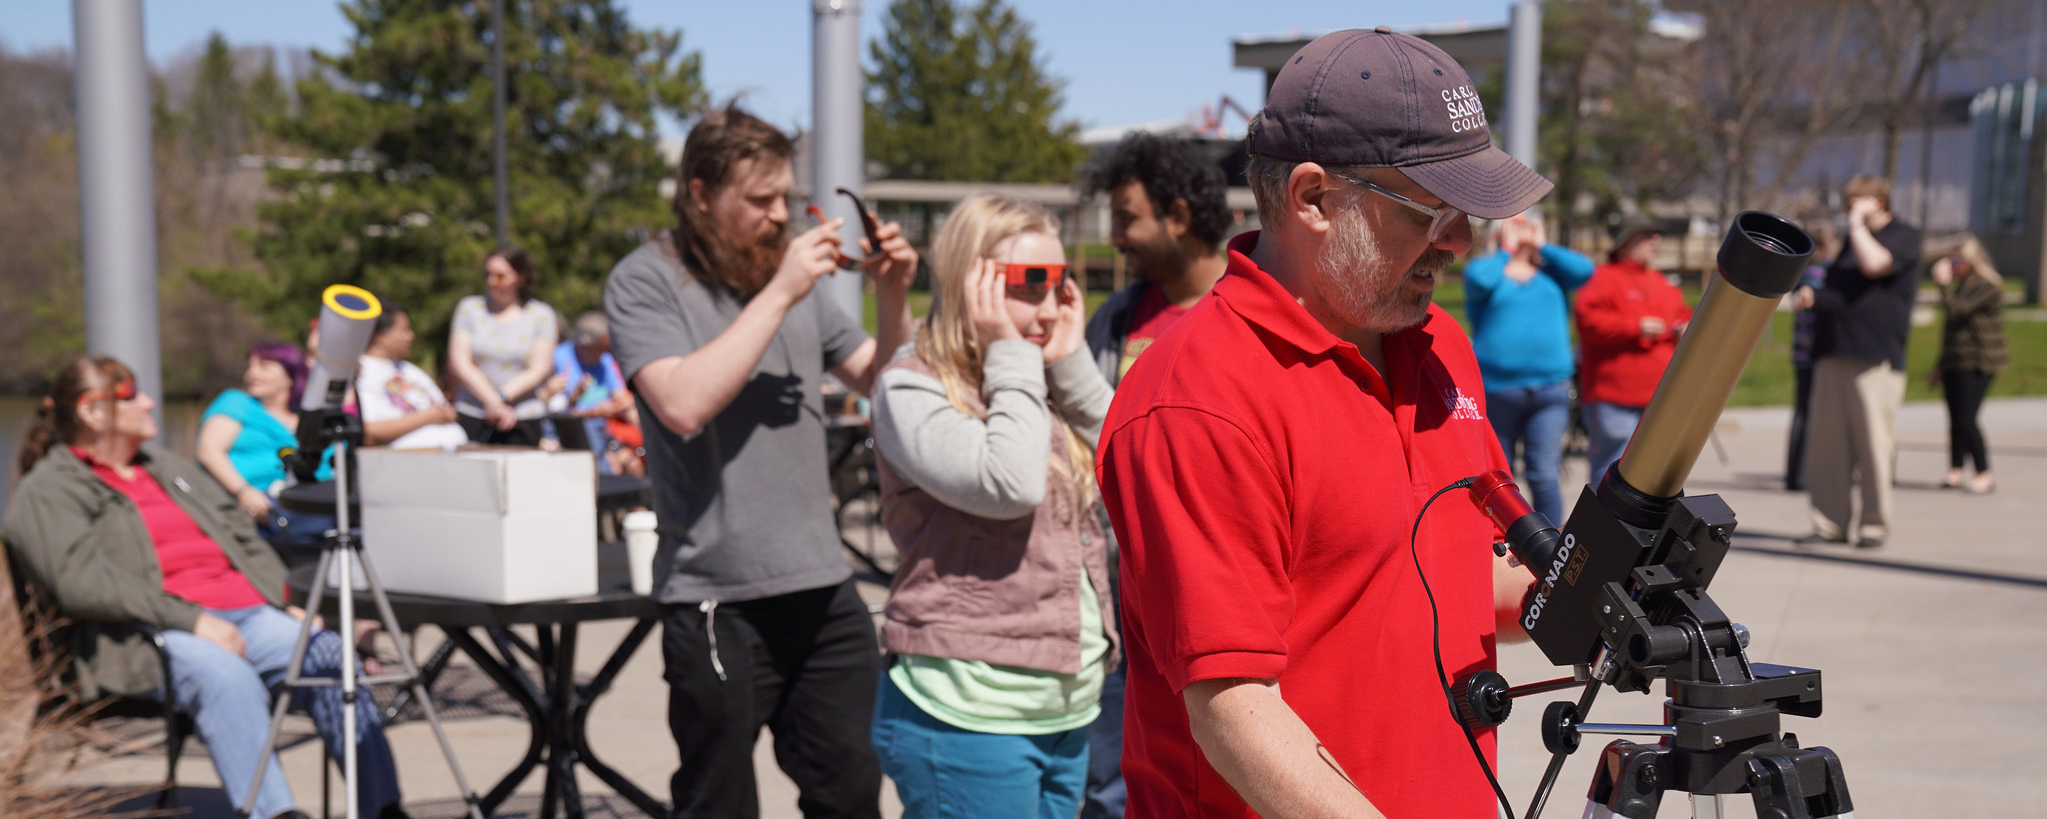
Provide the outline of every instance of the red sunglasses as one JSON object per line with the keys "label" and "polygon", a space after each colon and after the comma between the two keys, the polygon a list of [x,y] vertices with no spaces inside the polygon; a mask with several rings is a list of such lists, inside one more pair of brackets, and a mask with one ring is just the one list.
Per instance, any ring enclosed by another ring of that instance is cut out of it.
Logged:
{"label": "red sunglasses", "polygon": [[998,263],[1001,267],[1007,287],[1018,288],[1057,287],[1062,284],[1066,268],[1065,264],[1048,265],[1044,264]]}
{"label": "red sunglasses", "polygon": [[137,388],[134,380],[124,380],[109,389],[87,391],[80,396],[78,403],[82,404],[88,401],[113,400],[132,400],[137,395]]}
{"label": "red sunglasses", "polygon": [[[842,253],[835,253],[835,261],[841,269],[854,270],[864,265],[880,260],[884,254],[880,249],[881,241],[878,236],[879,226],[873,215],[869,213],[863,201],[859,196],[844,188],[838,188],[837,193],[845,196],[852,200],[862,224],[863,230],[875,254],[864,260],[855,259]],[[820,226],[829,220],[818,205],[812,204],[807,209],[808,213]]]}

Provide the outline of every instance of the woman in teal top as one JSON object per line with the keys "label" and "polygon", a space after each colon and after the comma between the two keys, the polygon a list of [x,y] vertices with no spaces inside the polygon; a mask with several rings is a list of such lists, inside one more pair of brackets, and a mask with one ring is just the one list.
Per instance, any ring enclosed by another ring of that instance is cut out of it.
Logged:
{"label": "woman in teal top", "polygon": [[1511,465],[1516,462],[1516,443],[1522,448],[1516,475],[1530,489],[1532,506],[1549,520],[1561,525],[1564,502],[1559,486],[1559,469],[1570,419],[1571,387],[1576,357],[1570,336],[1571,294],[1588,282],[1596,266],[1590,258],[1561,245],[1548,243],[1541,222],[1524,213],[1502,221],[1497,230],[1498,252],[1474,256],[1464,269],[1464,284],[1473,351],[1483,378],[1489,420]]}
{"label": "woman in teal top", "polygon": [[[274,498],[289,482],[279,450],[296,446],[297,415],[295,411],[309,371],[304,354],[294,345],[272,341],[253,346],[243,377],[244,389],[227,389],[203,413],[197,449],[198,461],[233,495],[244,510],[254,518],[261,533],[291,565],[314,558],[322,538],[335,524],[329,515],[282,511]],[[331,479],[331,464],[323,464],[317,477],[321,480]]]}

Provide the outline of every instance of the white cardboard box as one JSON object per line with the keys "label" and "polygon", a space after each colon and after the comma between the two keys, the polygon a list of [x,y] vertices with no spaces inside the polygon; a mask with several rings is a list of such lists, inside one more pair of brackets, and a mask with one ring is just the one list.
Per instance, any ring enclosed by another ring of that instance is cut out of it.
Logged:
{"label": "white cardboard box", "polygon": [[592,453],[485,447],[454,451],[365,448],[358,451],[364,551],[388,590],[500,603],[516,603],[594,595],[598,591],[596,541],[596,470]]}

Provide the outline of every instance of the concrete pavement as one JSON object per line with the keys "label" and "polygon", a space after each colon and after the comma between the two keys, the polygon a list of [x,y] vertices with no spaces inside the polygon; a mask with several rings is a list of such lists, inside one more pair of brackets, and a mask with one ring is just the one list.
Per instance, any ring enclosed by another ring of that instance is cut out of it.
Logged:
{"label": "concrete pavement", "polygon": [[[1688,484],[1690,494],[1720,493],[1740,517],[1737,542],[1710,591],[1720,606],[1754,633],[1749,656],[1760,661],[1819,668],[1824,672],[1826,711],[1819,719],[1785,719],[1804,745],[1826,745],[1841,754],[1859,817],[2022,816],[2047,813],[2047,612],[2047,536],[2033,518],[2047,500],[2047,399],[1994,399],[1984,412],[1999,489],[1986,497],[1935,488],[1946,466],[1945,412],[1938,404],[1912,404],[1901,414],[1897,532],[1882,550],[1796,545],[1791,540],[1810,531],[1804,495],[1780,489],[1788,408],[1728,410],[1718,430],[1725,463],[1709,444]],[[649,792],[665,797],[676,756],[667,732],[658,646],[649,641],[593,710],[590,727],[595,752]],[[446,724],[471,783],[485,789],[520,759],[528,732],[515,707],[473,670],[458,666],[436,692],[446,704]],[[454,790],[425,723],[411,719],[389,730],[414,816],[457,816]],[[1501,734],[1500,775],[1517,814],[1524,810],[1546,761],[1535,725],[1543,705],[1556,694],[1522,702]],[[137,736],[141,749],[93,765],[78,775],[79,783],[149,783],[162,772],[150,722],[117,727]],[[1566,766],[1545,816],[1578,817],[1602,739],[1592,737]],[[318,815],[319,753],[298,717],[284,765],[302,804]],[[229,817],[203,750],[181,765],[185,799],[202,817]],[[756,750],[764,817],[797,817],[794,788],[775,766],[766,740]],[[1659,722],[1662,697],[1604,692],[1592,713],[1599,722]],[[1515,684],[1558,676],[1532,645],[1520,644],[1502,650],[1502,672]],[[601,664],[628,626],[609,622],[584,628],[579,665],[587,675]],[[587,774],[581,780],[594,816],[638,815]],[[533,815],[541,782],[536,774],[499,815]],[[1566,487],[1584,481],[1583,458],[1566,461]],[[1689,814],[1682,796],[1671,796],[1663,807],[1666,817]],[[1746,800],[1731,800],[1728,816],[1753,816]],[[884,813],[900,813],[889,790]]]}

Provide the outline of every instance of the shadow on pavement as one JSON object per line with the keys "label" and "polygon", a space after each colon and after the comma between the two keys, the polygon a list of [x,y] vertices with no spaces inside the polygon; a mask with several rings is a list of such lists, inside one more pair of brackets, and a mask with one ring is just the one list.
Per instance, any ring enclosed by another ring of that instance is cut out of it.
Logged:
{"label": "shadow on pavement", "polygon": [[1851,548],[1841,544],[1833,543],[1816,546],[1799,546],[1799,537],[1775,533],[1738,531],[1734,534],[1736,539],[1764,540],[1788,544],[1794,548],[1784,548],[1737,544],[1731,547],[1733,551],[1787,558],[1812,560],[1962,579],[1992,582],[2047,590],[2047,578],[1973,570],[1887,559],[1861,554],[1836,554],[1817,550],[1821,548],[1842,549]]}
{"label": "shadow on pavement", "polygon": [[[608,793],[585,791],[581,799],[585,815],[591,819],[638,819],[645,816],[626,798]],[[405,811],[414,819],[463,819],[467,816],[465,803],[460,798],[434,801],[406,802]],[[539,794],[510,796],[492,815],[490,819],[530,819],[541,816]]]}

